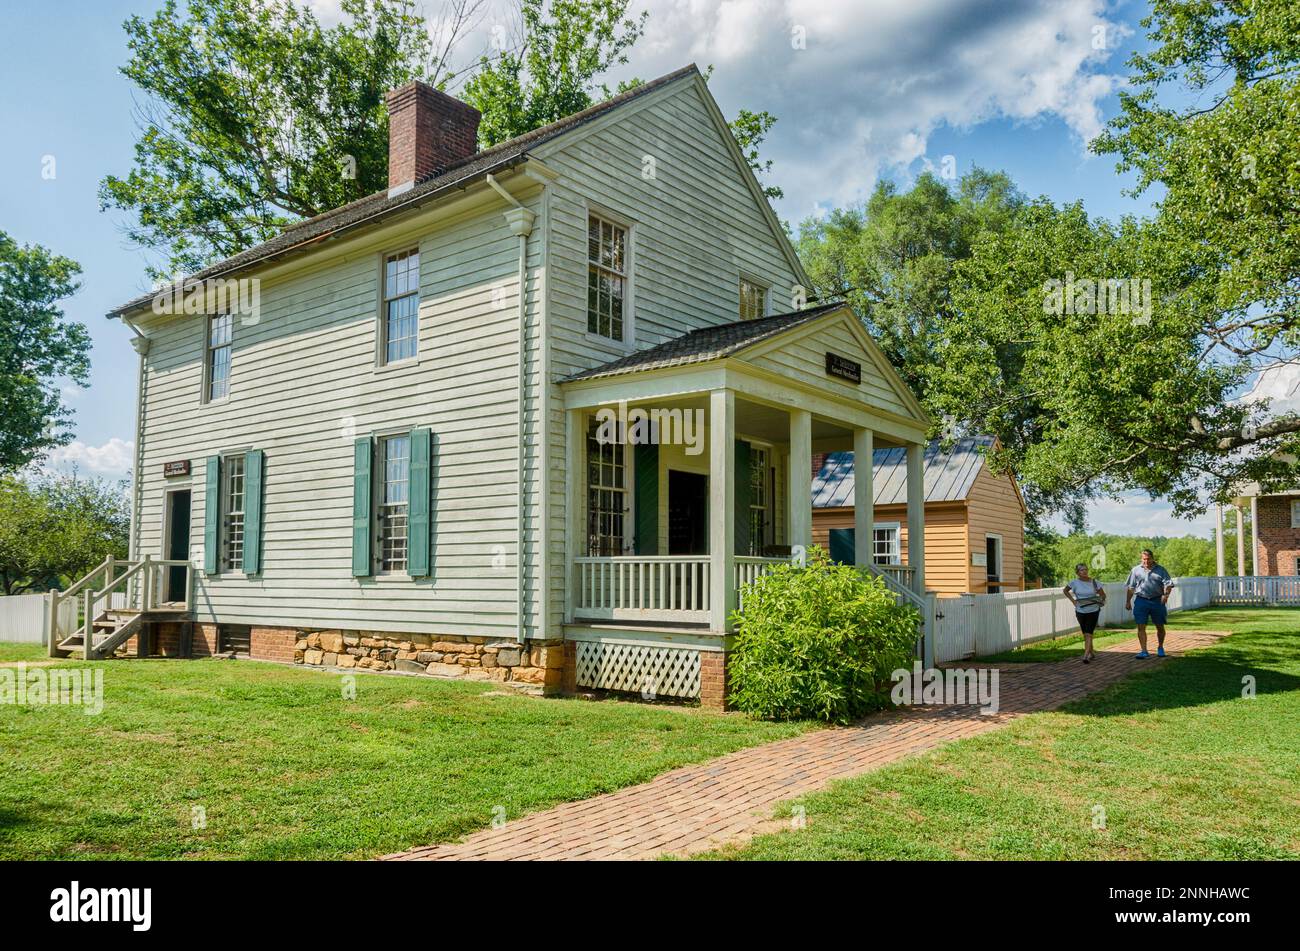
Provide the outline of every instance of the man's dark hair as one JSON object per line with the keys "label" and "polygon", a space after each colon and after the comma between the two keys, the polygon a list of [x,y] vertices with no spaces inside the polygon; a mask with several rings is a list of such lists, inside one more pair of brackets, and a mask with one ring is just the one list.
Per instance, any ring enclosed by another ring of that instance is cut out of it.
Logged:
{"label": "man's dark hair", "polygon": [[1142,554],[1146,554],[1151,556],[1152,560],[1155,558],[1154,553],[1151,549],[1147,548],[1142,549]]}

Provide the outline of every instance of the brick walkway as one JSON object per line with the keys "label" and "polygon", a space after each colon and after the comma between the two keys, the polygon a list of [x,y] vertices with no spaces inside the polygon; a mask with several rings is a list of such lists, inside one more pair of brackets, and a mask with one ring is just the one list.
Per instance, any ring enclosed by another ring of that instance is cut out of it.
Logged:
{"label": "brick walkway", "polygon": [[[922,707],[876,714],[851,727],[824,730],[761,746],[740,750],[709,762],[676,769],[641,785],[544,810],[474,834],[461,842],[428,846],[385,857],[389,860],[495,860],[648,859],[665,854],[684,855],[747,839],[770,821],[774,806],[826,786],[832,780],[852,776],[957,739],[990,731],[1023,714],[1049,710],[1097,691],[1137,670],[1160,664],[1161,660],[1136,661],[1136,639],[1099,651],[1093,663],[1084,666],[1080,660],[1000,666],[1000,707],[996,715],[982,715],[972,706]],[[1182,631],[1169,633],[1165,647],[1172,655],[1211,643],[1223,633]]]}

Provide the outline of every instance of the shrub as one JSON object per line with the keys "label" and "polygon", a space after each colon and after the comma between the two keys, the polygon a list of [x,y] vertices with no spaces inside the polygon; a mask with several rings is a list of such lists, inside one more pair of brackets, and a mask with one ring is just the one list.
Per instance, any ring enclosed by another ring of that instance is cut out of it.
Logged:
{"label": "shrub", "polygon": [[890,673],[899,668],[910,668],[917,634],[918,613],[909,605],[900,605],[881,578],[859,568],[831,562],[822,548],[812,548],[808,566],[780,565],[745,589],[744,610],[734,616],[735,634],[729,659],[730,703],[737,709],[768,719],[813,718],[842,724],[888,704]]}

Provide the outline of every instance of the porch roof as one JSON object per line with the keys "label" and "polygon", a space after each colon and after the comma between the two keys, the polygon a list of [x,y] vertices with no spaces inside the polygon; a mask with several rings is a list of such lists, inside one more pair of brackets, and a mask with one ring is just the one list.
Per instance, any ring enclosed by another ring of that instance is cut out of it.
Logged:
{"label": "porch roof", "polygon": [[741,320],[695,330],[661,344],[643,349],[602,365],[570,375],[564,382],[599,378],[640,371],[704,362],[731,356],[745,349],[846,305],[840,301],[795,312],[748,320]]}

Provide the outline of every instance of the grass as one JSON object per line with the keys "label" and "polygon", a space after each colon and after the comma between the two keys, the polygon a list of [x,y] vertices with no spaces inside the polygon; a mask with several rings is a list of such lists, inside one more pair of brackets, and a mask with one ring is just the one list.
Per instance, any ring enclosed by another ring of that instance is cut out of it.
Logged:
{"label": "grass", "polygon": [[[704,858],[762,860],[889,859],[1300,859],[1300,744],[1295,743],[1300,716],[1300,610],[1216,609],[1179,613],[1169,627],[1236,632],[1212,646],[1149,668],[1061,711],[1024,716],[1005,727],[831,786],[828,790],[801,800],[806,826],[759,836],[746,846],[711,853]],[[1257,697],[1242,697],[1244,676],[1255,677]],[[1052,648],[1041,646],[1021,651],[1052,659]]]}
{"label": "grass", "polygon": [[[545,700],[508,693],[498,686],[385,675],[357,675],[355,699],[344,699],[340,676],[249,661],[118,660],[101,662],[62,661],[59,666],[88,666],[104,670],[104,708],[96,717],[76,707],[0,705],[0,853],[7,858],[246,859],[363,858],[456,837],[491,824],[495,811],[507,818],[644,781],[669,769],[811,729],[808,724],[773,724],[695,710],[615,701]],[[0,662],[43,659],[39,645],[0,645]],[[193,829],[196,807],[204,811],[207,827]]]}
{"label": "grass", "polygon": [[24,643],[0,642],[0,663],[21,661],[30,663],[50,660],[45,645],[37,643]]}

